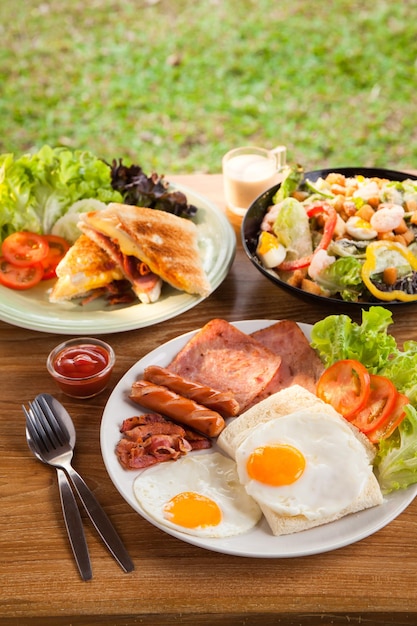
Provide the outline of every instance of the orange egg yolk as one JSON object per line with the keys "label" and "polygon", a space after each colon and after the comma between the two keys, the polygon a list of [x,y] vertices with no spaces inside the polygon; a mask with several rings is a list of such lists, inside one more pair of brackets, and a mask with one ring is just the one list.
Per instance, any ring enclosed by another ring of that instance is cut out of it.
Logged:
{"label": "orange egg yolk", "polygon": [[261,254],[265,254],[272,249],[279,247],[279,242],[277,238],[273,235],[267,231],[263,231],[260,236],[259,241],[257,253]]}
{"label": "orange egg yolk", "polygon": [[164,507],[164,516],[173,523],[188,528],[195,528],[209,526],[216,526],[222,521],[222,513],[220,508],[216,502],[205,496],[194,492],[182,492],[173,497]]}
{"label": "orange egg yolk", "polygon": [[290,485],[300,478],[305,468],[306,461],[301,452],[297,449],[290,445],[282,444],[274,444],[256,448],[249,457],[247,463],[247,470],[250,478],[264,484],[274,486],[279,486]]}

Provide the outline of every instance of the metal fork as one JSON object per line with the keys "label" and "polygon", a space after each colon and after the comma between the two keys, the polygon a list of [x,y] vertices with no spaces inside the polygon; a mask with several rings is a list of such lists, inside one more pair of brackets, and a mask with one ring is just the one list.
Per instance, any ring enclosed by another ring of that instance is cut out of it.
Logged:
{"label": "metal fork", "polygon": [[120,538],[102,507],[83,479],[72,466],[73,448],[70,442],[70,435],[65,425],[58,420],[48,403],[35,400],[29,406],[36,420],[36,434],[34,438],[46,462],[53,466],[63,468],[72,482],[85,509],[97,531],[110,552],[125,572],[133,571],[134,566]]}
{"label": "metal fork", "polygon": [[[86,582],[92,578],[92,571],[88,548],[85,536],[81,517],[76,500],[73,493],[68,479],[65,473],[61,468],[56,467],[61,504],[65,524],[72,551],[82,579]],[[37,444],[36,430],[33,414],[23,406],[23,410],[26,417],[26,437],[29,448],[40,461],[45,462],[40,449]]]}

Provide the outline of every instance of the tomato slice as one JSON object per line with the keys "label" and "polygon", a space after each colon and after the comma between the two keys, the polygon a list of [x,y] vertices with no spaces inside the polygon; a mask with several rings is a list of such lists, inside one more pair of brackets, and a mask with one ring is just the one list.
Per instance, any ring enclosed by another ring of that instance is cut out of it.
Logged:
{"label": "tomato slice", "polygon": [[370,392],[370,375],[365,367],[358,361],[351,359],[344,359],[336,362],[324,371],[318,382],[316,392],[317,396],[325,402],[330,404],[342,415],[348,420],[352,417],[365,406],[368,400]]}
{"label": "tomato slice", "polygon": [[56,268],[61,259],[63,258],[70,247],[70,245],[64,238],[54,235],[48,234],[43,236],[48,243],[49,249],[47,256],[42,261],[44,272],[43,280],[47,280],[56,277]]}
{"label": "tomato slice", "polygon": [[41,281],[44,270],[41,263],[36,263],[27,267],[23,267],[10,263],[5,257],[0,257],[0,284],[18,290],[23,290],[31,288]]}
{"label": "tomato slice", "polygon": [[383,439],[385,439],[390,436],[405,417],[405,406],[409,403],[409,399],[405,394],[397,393],[397,397],[392,410],[385,420],[374,429],[366,434],[368,438],[372,443],[376,444]]}
{"label": "tomato slice", "polygon": [[44,237],[40,235],[26,231],[19,231],[10,235],[3,241],[2,248],[2,254],[7,261],[17,266],[23,267],[27,267],[35,263],[39,263],[47,256],[49,247],[48,243]]}
{"label": "tomato slice", "polygon": [[365,406],[360,410],[355,415],[350,421],[365,434],[379,427],[387,418],[391,413],[395,405],[398,393],[394,384],[387,378],[383,376],[370,374],[370,392],[368,400]]}

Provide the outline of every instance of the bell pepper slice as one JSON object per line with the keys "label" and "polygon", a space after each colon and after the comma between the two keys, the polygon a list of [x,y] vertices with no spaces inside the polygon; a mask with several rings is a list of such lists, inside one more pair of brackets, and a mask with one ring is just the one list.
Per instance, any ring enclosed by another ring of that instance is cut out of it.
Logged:
{"label": "bell pepper slice", "polygon": [[362,279],[368,290],[377,298],[384,301],[390,301],[397,300],[406,302],[417,300],[417,293],[411,294],[399,289],[387,291],[383,291],[378,288],[372,280],[372,275],[377,265],[377,257],[380,252],[384,250],[391,250],[395,251],[404,257],[405,262],[409,264],[412,269],[417,271],[417,257],[409,250],[404,246],[397,242],[381,240],[370,243],[366,249],[366,257],[362,269]]}
{"label": "bell pepper slice", "polygon": [[278,266],[278,270],[283,271],[295,271],[293,270],[304,268],[309,266],[314,255],[319,250],[326,250],[330,243],[331,242],[337,221],[337,212],[332,206],[326,203],[319,203],[311,206],[307,211],[308,217],[312,217],[323,212],[326,218],[323,230],[323,234],[319,243],[319,244],[312,255],[291,261],[285,261]]}

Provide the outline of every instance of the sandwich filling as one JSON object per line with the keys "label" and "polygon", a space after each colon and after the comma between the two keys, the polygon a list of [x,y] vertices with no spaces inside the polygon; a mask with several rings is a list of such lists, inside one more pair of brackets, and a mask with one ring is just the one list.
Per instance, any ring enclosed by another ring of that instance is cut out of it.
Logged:
{"label": "sandwich filling", "polygon": [[83,214],[78,225],[80,229],[100,246],[120,268],[126,278],[131,281],[133,290],[143,302],[154,302],[159,298],[163,280],[175,288],[186,292],[205,296],[210,293],[211,288],[202,266],[197,243],[197,230],[195,224],[186,219],[157,210],[113,203],[101,211]]}

